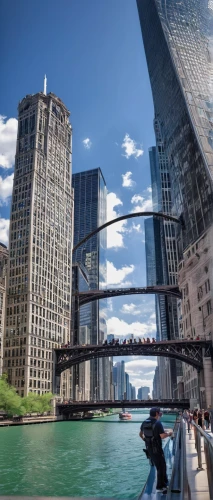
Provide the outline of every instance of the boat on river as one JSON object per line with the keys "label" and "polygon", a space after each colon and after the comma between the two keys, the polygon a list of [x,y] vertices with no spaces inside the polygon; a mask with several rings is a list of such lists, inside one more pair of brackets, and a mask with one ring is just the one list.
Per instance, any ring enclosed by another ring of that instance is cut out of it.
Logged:
{"label": "boat on river", "polygon": [[126,412],[122,412],[120,413],[119,414],[119,419],[122,420],[131,420],[132,418],[132,417],[131,413]]}

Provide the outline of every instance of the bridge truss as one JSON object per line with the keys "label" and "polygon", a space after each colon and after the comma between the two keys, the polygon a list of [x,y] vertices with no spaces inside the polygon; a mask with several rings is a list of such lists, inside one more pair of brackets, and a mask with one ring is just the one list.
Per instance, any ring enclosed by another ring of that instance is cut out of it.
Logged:
{"label": "bridge truss", "polygon": [[147,212],[144,212],[140,211],[142,212],[137,212],[129,214],[124,215],[117,218],[109,221],[100,226],[91,232],[87,235],[80,241],[77,243],[73,249],[74,253],[81,245],[85,243],[93,236],[102,230],[109,226],[118,222],[132,218],[138,217],[151,216],[169,221],[171,221],[181,225],[183,229],[185,229],[185,225],[183,219],[178,217],[169,215],[162,212],[155,212],[151,211]]}
{"label": "bridge truss", "polygon": [[119,296],[145,294],[162,294],[172,296],[177,298],[181,298],[181,292],[178,287],[179,286],[173,285],[163,285],[161,286],[151,286],[145,287],[125,288],[114,289],[96,290],[91,290],[74,294],[72,295],[78,297],[78,303],[79,307],[90,302],[101,299]]}
{"label": "bridge truss", "polygon": [[78,412],[85,412],[93,410],[109,408],[146,408],[156,407],[165,408],[171,408],[188,409],[190,405],[189,399],[177,400],[171,400],[136,400],[132,401],[126,400],[121,401],[116,400],[104,401],[99,401],[95,402],[93,401],[81,402],[73,401],[65,403],[61,403],[57,404],[58,409],[60,414],[66,414]]}
{"label": "bridge truss", "polygon": [[65,370],[86,361],[97,358],[121,356],[158,356],[178,359],[188,364],[194,366],[199,372],[203,367],[203,357],[212,357],[212,345],[211,341],[199,340],[187,340],[183,339],[179,340],[162,341],[151,343],[141,343],[106,345],[83,345],[55,349],[55,375],[59,375]]}

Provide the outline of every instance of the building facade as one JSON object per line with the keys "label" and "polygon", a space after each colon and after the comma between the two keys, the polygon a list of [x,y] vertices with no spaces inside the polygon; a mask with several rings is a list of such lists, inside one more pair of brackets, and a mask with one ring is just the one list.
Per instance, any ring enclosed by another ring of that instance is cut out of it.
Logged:
{"label": "building facade", "polygon": [[[72,268],[72,296],[71,319],[71,345],[90,344],[91,311],[91,303],[86,304],[79,308],[78,293],[86,291],[89,289],[88,273],[85,267],[81,264],[73,263]],[[74,366],[71,369],[70,398],[78,401],[83,400],[81,401],[90,400],[90,361],[87,361]]]}
{"label": "building facade", "polygon": [[[74,209],[74,246],[88,234],[106,222],[106,186],[104,178],[100,168],[90,170],[74,174],[72,177],[72,182],[75,202]],[[106,229],[92,237],[74,252],[73,261],[84,265],[87,271],[88,275],[89,290],[94,290],[106,287]],[[108,369],[106,359],[99,359],[90,361],[91,372],[90,373],[90,395],[91,399],[104,399],[104,394],[111,392],[110,382],[111,376],[109,372],[111,364],[108,359]],[[87,325],[90,330],[90,340],[91,344],[97,344],[106,338],[106,314],[107,302],[103,300],[101,301],[95,301],[90,304],[91,312],[90,324]],[[104,371],[106,372],[106,377],[103,377]]]}
{"label": "building facade", "polygon": [[68,371],[61,376],[61,385],[55,386],[53,374],[53,347],[59,344],[67,343],[70,339],[72,266],[73,200],[71,182],[71,144],[72,130],[69,121],[69,112],[61,100],[53,93],[46,94],[41,92],[34,95],[27,95],[18,105],[18,129],[10,225],[8,275],[6,306],[6,319],[4,345],[4,371],[8,373],[9,382],[14,385],[21,396],[27,395],[30,391],[40,394],[49,391],[60,392],[63,397],[69,395],[69,384],[70,376]]}
{"label": "building facade", "polygon": [[123,400],[126,399],[126,380],[125,367],[125,363],[123,360],[120,362],[116,362],[116,363],[113,367],[113,381],[114,389],[115,399],[119,400]]}
{"label": "building facade", "polygon": [[6,246],[4,244],[0,243],[0,376],[2,375],[3,363],[3,341],[5,322],[5,316],[6,288],[7,266],[8,264],[8,250]]}
{"label": "building facade", "polygon": [[[213,13],[212,2],[208,0],[190,0],[186,1],[168,0],[166,4],[161,0],[137,0],[138,9],[154,102],[155,118],[160,125],[161,137],[165,153],[169,161],[169,170],[172,181],[172,210],[174,214],[182,216],[185,224],[185,230],[177,232],[179,270],[184,268],[184,272],[179,272],[178,284],[183,292],[182,308],[191,319],[193,338],[198,327],[199,304],[196,306],[198,310],[196,315],[191,313],[196,301],[194,295],[205,275],[205,266],[209,271],[209,307],[209,323],[213,323],[212,302],[212,272],[213,264],[210,253],[205,252],[197,265],[186,266],[187,257],[205,235],[208,242],[212,241],[213,221],[213,95],[212,89],[213,59],[212,43],[213,29]],[[188,379],[187,394],[191,397],[196,390],[200,401],[198,378],[191,368],[184,366],[184,379]],[[207,405],[212,403],[212,370],[210,366],[210,359],[205,358],[205,362],[209,365],[209,379],[201,382],[203,398]],[[199,335],[204,335],[206,330],[201,320]],[[184,289],[192,291],[190,295],[185,293]],[[189,286],[193,281],[193,288]]]}
{"label": "building facade", "polygon": [[150,395],[150,388],[146,386],[142,386],[142,387],[138,389],[138,399],[141,400],[148,400],[148,399]]}

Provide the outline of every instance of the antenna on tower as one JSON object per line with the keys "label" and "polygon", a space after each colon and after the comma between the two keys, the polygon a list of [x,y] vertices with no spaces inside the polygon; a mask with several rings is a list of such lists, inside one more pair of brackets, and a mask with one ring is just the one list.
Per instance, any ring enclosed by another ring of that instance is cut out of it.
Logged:
{"label": "antenna on tower", "polygon": [[45,74],[44,79],[44,92],[43,90],[44,95],[46,95],[47,89],[47,78]]}

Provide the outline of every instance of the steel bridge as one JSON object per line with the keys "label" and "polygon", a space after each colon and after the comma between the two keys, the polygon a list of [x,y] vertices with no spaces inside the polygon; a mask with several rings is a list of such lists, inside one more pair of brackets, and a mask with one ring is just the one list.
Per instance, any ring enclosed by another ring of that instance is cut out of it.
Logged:
{"label": "steel bridge", "polygon": [[168,400],[132,400],[134,401],[126,400],[92,401],[71,401],[64,403],[58,403],[57,407],[59,411],[59,414],[63,414],[88,411],[100,409],[111,408],[149,408],[153,407],[168,408],[172,409],[176,408],[183,409],[187,409],[190,407],[190,403],[189,399],[175,400],[177,399],[170,399]]}
{"label": "steel bridge", "polygon": [[77,243],[73,249],[74,253],[82,244],[86,243],[89,239],[102,230],[111,225],[121,221],[124,220],[137,217],[152,216],[166,220],[174,222],[181,225],[184,230],[185,226],[182,216],[181,218],[177,217],[166,214],[162,212],[155,212],[152,211],[148,212],[138,212],[124,215],[112,220],[105,223],[94,230],[87,235],[80,241]]}
{"label": "steel bridge", "polygon": [[129,295],[148,294],[160,294],[172,296],[177,298],[181,298],[181,292],[178,287],[179,286],[173,285],[164,285],[160,286],[152,286],[144,287],[124,288],[115,289],[95,290],[91,290],[83,292],[75,293],[72,295],[77,297],[79,307],[83,305],[96,300],[100,300],[106,298]]}
{"label": "steel bridge", "polygon": [[150,343],[140,343],[105,345],[79,345],[71,347],[63,347],[55,349],[55,376],[59,375],[65,370],[86,361],[97,358],[121,356],[158,356],[178,359],[194,367],[199,371],[203,368],[203,357],[213,357],[212,341],[200,340],[190,340],[182,339],[178,340],[162,341]]}

